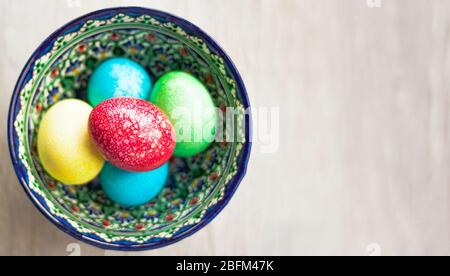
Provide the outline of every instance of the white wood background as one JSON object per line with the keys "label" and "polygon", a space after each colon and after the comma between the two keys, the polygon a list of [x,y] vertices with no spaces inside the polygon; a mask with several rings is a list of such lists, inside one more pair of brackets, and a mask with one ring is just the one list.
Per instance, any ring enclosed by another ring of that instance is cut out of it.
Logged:
{"label": "white wood background", "polygon": [[[190,238],[164,249],[134,254],[157,255],[316,255],[421,254],[450,254],[450,97],[450,0],[381,0],[381,8],[369,8],[365,0],[195,0],[191,1],[47,0],[0,0],[0,101],[1,119],[0,186],[0,254],[67,255],[67,245],[76,241],[55,228],[34,208],[18,183],[10,163],[6,139],[6,117],[10,96],[21,69],[37,45],[54,30],[75,17],[100,8],[129,5],[140,5],[168,11],[194,22],[215,38],[232,57],[244,78],[255,110],[261,107],[278,107],[280,112],[279,149],[271,154],[264,153],[263,142],[255,143],[248,174],[229,206],[207,227]],[[119,254],[81,245],[81,253],[85,255]]]}

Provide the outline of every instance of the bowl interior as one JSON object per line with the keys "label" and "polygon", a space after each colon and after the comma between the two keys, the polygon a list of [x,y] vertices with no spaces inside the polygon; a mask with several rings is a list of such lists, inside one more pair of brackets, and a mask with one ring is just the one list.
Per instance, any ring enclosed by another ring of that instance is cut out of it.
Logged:
{"label": "bowl interior", "polygon": [[[40,196],[40,203],[49,214],[57,220],[61,219],[81,234],[109,243],[137,243],[156,242],[162,238],[169,238],[174,234],[202,220],[207,210],[224,197],[228,183],[237,173],[245,139],[244,117],[234,112],[232,128],[225,122],[218,134],[218,141],[213,143],[207,151],[192,158],[172,158],[170,162],[170,178],[163,191],[157,198],[143,206],[132,208],[125,208],[111,202],[104,194],[97,180],[81,187],[67,186],[60,183],[47,174],[41,165],[37,154],[36,139],[40,121],[42,117],[51,105],[65,98],[85,98],[87,83],[93,70],[104,60],[111,57],[127,57],[141,64],[155,81],[166,72],[180,70],[191,73],[204,83],[208,89],[217,107],[224,111],[231,108],[242,111],[244,106],[233,78],[221,58],[208,49],[208,45],[201,39],[190,35],[181,28],[173,24],[164,24],[149,16],[135,18],[118,13],[113,19],[89,21],[76,32],[66,34],[54,41],[51,50],[40,58],[30,70],[32,78],[21,92],[20,111],[15,123],[19,144],[18,155],[24,164],[28,175],[27,183],[32,193]],[[234,142],[226,141],[231,136]]]}

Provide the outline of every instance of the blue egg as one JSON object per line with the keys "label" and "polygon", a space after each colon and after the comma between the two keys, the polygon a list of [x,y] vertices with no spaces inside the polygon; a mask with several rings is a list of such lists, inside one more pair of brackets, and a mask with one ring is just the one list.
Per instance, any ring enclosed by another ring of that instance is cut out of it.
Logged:
{"label": "blue egg", "polygon": [[157,196],[163,188],[169,175],[169,167],[168,162],[158,169],[146,172],[129,172],[118,168],[108,163],[106,163],[100,174],[100,181],[105,194],[113,201],[126,207],[132,207],[142,205],[148,202]]}
{"label": "blue egg", "polygon": [[112,58],[103,62],[93,73],[88,84],[87,95],[89,103],[94,107],[105,100],[116,97],[133,97],[147,100],[150,95],[152,87],[152,83],[149,75],[143,67],[134,61],[124,58]]}

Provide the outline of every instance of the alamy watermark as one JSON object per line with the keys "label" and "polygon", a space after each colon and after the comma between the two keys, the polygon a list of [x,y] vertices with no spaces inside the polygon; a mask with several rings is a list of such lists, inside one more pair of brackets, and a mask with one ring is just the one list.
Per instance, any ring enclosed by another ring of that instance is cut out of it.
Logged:
{"label": "alamy watermark", "polygon": [[367,256],[382,256],[382,249],[380,244],[376,243],[371,243],[366,246],[366,252]]}
{"label": "alamy watermark", "polygon": [[81,6],[82,1],[80,0],[66,0],[66,3],[69,8],[80,8]]}
{"label": "alamy watermark", "polygon": [[[242,108],[232,107],[222,107],[215,110],[216,111],[199,106],[194,108],[178,107],[171,111],[171,117],[176,134],[177,142],[201,142],[205,141],[225,144],[250,142],[254,143],[259,147],[255,148],[261,153],[268,154],[272,154],[277,152],[279,148],[280,116],[280,111],[278,107],[259,107],[251,110]],[[199,121],[202,126],[199,128]]]}
{"label": "alamy watermark", "polygon": [[81,256],[82,253],[80,244],[76,243],[71,243],[66,246],[66,251],[68,254],[68,256]]}
{"label": "alamy watermark", "polygon": [[367,6],[370,8],[381,8],[382,4],[382,0],[366,0]]}

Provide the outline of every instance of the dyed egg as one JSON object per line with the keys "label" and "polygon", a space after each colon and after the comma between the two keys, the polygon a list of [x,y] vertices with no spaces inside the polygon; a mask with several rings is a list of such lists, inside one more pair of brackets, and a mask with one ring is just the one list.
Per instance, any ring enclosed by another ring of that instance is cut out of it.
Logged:
{"label": "dyed egg", "polygon": [[74,99],[67,99],[59,102],[54,105],[46,112],[41,121],[38,133],[37,145],[39,158],[44,169],[55,179],[65,184],[72,185],[78,185],[86,183],[95,178],[100,172],[104,164],[104,160],[90,139],[88,131],[88,120],[92,107],[82,101]]}
{"label": "dyed egg", "polygon": [[121,205],[128,207],[138,206],[146,203],[159,194],[167,180],[169,172],[169,167],[167,163],[155,170],[144,172],[131,172],[125,171],[110,164],[106,163],[100,174],[100,181],[105,194],[113,201]]}
{"label": "dyed egg", "polygon": [[134,61],[124,58],[113,58],[105,61],[95,70],[90,79],[88,84],[87,95],[89,103],[94,107],[103,101],[111,98],[120,97],[133,97],[147,100],[150,94],[152,85],[150,77],[144,68]]}
{"label": "dyed egg", "polygon": [[129,171],[140,172],[152,170],[158,168],[169,160],[173,153],[175,145],[175,134],[171,123],[165,114],[157,107],[147,101],[135,98],[123,98],[115,98],[104,101],[95,108],[90,115],[89,124],[90,135],[105,159],[117,167]]}
{"label": "dyed egg", "polygon": [[155,85],[151,95],[150,101],[159,107],[167,114],[175,129],[177,142],[174,155],[180,157],[191,157],[205,150],[210,144],[214,140],[217,128],[217,113],[212,99],[207,89],[198,79],[187,73],[176,71],[165,74],[159,79]]}

